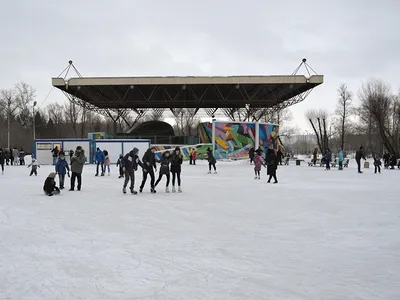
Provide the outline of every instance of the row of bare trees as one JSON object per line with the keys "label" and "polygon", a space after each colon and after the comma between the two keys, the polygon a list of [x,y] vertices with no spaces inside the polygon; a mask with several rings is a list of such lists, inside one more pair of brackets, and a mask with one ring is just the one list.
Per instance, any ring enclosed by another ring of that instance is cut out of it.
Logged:
{"label": "row of bare trees", "polygon": [[[357,99],[355,95],[345,84],[341,84],[337,90],[338,98],[337,106],[335,112],[331,114],[324,110],[311,110],[307,112],[306,116],[315,134],[319,150],[324,154],[328,148],[344,149],[348,151],[357,149],[362,145],[366,148],[369,153],[381,153],[384,151],[400,156],[400,96],[392,93],[390,86],[381,80],[374,79],[370,79],[361,86],[357,95]],[[355,100],[359,102],[357,106]]]}

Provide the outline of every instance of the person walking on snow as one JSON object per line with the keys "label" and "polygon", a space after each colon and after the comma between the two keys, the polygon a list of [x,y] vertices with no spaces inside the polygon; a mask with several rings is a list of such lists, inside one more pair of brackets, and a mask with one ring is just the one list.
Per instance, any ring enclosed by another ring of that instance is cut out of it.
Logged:
{"label": "person walking on snow", "polygon": [[377,171],[380,173],[381,173],[381,160],[378,155],[375,154],[373,158],[374,158],[374,165],[375,169],[374,172],[376,175]]}
{"label": "person walking on snow", "polygon": [[341,148],[338,154],[338,166],[339,164],[338,170],[343,170],[343,164],[344,158],[344,154],[342,149]]}
{"label": "person walking on snow", "polygon": [[332,153],[330,149],[328,148],[326,152],[325,159],[326,166],[326,170],[330,170],[330,166],[332,158]]}
{"label": "person walking on snow", "polygon": [[81,190],[82,178],[81,174],[82,176],[83,167],[86,161],[86,159],[84,151],[81,146],[77,146],[74,156],[71,159],[71,173],[72,171],[71,178],[71,186],[69,191],[74,191],[75,185],[75,180],[77,179],[78,184],[77,185],[77,190],[79,191]]}
{"label": "person walking on snow", "polygon": [[43,190],[47,196],[51,196],[60,194],[60,190],[56,185],[55,181],[56,173],[53,172],[49,174],[45,181],[43,188]]}
{"label": "person walking on snow", "polygon": [[278,158],[273,149],[268,149],[267,162],[267,175],[269,175],[269,179],[268,179],[267,183],[270,183],[271,179],[274,178],[274,184],[277,184],[278,182],[276,174],[277,169],[278,165]]}
{"label": "person walking on snow", "polygon": [[111,165],[109,155],[107,150],[104,150],[103,152],[105,157],[105,160],[104,165],[105,163],[104,170],[104,174],[106,170],[107,167],[108,175],[109,177],[110,175],[110,163]]}
{"label": "person walking on snow", "polygon": [[38,162],[37,163],[36,159],[32,159],[31,165],[30,163],[27,168],[30,168],[31,166],[31,171],[29,176],[32,176],[34,174],[36,177],[37,175],[37,168],[40,168],[40,166]]}
{"label": "person walking on snow", "polygon": [[[168,193],[169,193],[170,174],[170,170],[171,156],[169,152],[170,151],[165,151],[162,155],[162,157],[160,161],[156,161],[161,164],[160,168],[159,169],[159,176],[156,182],[155,183],[155,188],[161,180],[164,174],[166,176],[167,182],[166,180],[166,185],[165,192]],[[192,161],[193,163],[193,158]]]}
{"label": "person walking on snow", "polygon": [[0,148],[0,163],[2,174],[4,174],[4,170],[5,156],[5,151],[4,153],[3,149]]}
{"label": "person walking on snow", "polygon": [[135,170],[136,172],[139,164],[142,168],[144,173],[145,171],[145,167],[140,160],[138,156],[139,150],[135,146],[135,148],[125,155],[123,159],[123,165],[122,169],[125,175],[125,180],[123,186],[123,193],[126,194],[126,188],[128,184],[129,180],[131,182],[130,186],[130,190],[132,194],[137,194],[137,191],[134,190],[135,178]]}
{"label": "person walking on snow", "polygon": [[216,160],[213,154],[211,149],[209,147],[207,150],[207,158],[209,165],[209,169],[208,174],[211,174],[211,168],[212,166],[214,170],[214,174],[217,174],[216,165]]}
{"label": "person walking on snow", "polygon": [[65,159],[65,154],[62,150],[59,155],[59,157],[55,167],[56,173],[58,175],[59,179],[59,185],[61,190],[64,189],[65,176],[67,173],[69,178],[70,176],[70,169],[66,160]]}
{"label": "person walking on snow", "polygon": [[261,149],[257,150],[253,160],[254,160],[254,167],[255,175],[255,179],[260,179],[260,175],[261,167],[262,166],[266,167],[265,166],[263,163],[263,159],[261,155]]}
{"label": "person walking on snow", "polygon": [[123,178],[124,176],[124,169],[123,171],[124,165],[124,157],[121,153],[119,156],[118,162],[117,160],[116,166],[119,167],[119,177],[117,178]]}
{"label": "person walking on snow", "polygon": [[96,168],[96,172],[95,176],[98,176],[99,174],[99,165],[101,168],[101,176],[104,176],[104,166],[105,156],[103,152],[103,151],[99,150],[101,149],[97,147],[95,155]]}
{"label": "person walking on snow", "polygon": [[171,162],[172,183],[172,192],[176,192],[175,185],[175,181],[177,178],[178,188],[178,192],[182,192],[181,187],[181,166],[183,162],[183,157],[182,155],[179,147],[176,147],[172,155]]}
{"label": "person walking on snow", "polygon": [[156,161],[155,158],[155,154],[154,154],[156,150],[155,147],[152,147],[147,150],[143,156],[142,160],[144,165],[143,172],[143,178],[139,191],[141,193],[147,180],[147,176],[150,175],[151,181],[150,183],[151,187],[151,193],[156,193],[156,191],[154,187],[155,181],[155,175],[154,171],[157,171]]}
{"label": "person walking on snow", "polygon": [[361,170],[361,158],[363,158],[365,162],[366,160],[366,159],[364,155],[364,148],[361,146],[356,152],[355,158],[357,163],[358,168],[358,172],[359,174],[364,173]]}

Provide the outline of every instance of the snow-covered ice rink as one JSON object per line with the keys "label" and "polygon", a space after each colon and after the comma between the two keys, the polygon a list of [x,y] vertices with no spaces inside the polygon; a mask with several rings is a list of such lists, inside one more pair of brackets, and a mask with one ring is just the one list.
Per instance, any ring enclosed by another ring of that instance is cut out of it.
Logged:
{"label": "snow-covered ice rink", "polygon": [[[143,194],[133,195],[121,193],[123,179],[118,179],[116,166],[112,166],[112,177],[94,177],[94,165],[84,167],[82,191],[69,192],[69,180],[60,196],[48,197],[43,194],[42,185],[53,166],[41,166],[38,177],[30,177],[27,167],[6,167],[5,174],[0,176],[0,299],[94,299],[213,299],[334,300],[367,299],[400,300],[400,170],[383,170],[382,175],[374,175],[372,169],[365,169],[363,174],[357,174],[354,159],[349,168],[341,171],[292,165],[278,168],[279,185],[266,184],[266,170],[262,170],[262,180],[254,180],[253,167],[243,162],[218,162],[218,174],[207,175],[207,166],[200,162],[197,166],[183,165],[182,194],[165,194],[164,189],[165,180],[161,182],[155,195],[151,194],[147,185]],[[137,172],[137,189],[142,172]]]}

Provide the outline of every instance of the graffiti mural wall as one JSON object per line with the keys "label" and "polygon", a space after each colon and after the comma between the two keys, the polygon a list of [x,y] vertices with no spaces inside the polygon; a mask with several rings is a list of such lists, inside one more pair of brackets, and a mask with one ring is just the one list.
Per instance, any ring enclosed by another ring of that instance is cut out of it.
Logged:
{"label": "graffiti mural wall", "polygon": [[[256,140],[256,123],[236,122],[221,122],[215,121],[215,155],[217,159],[239,159],[248,158],[248,152],[252,147],[259,148],[255,146]],[[258,123],[259,129],[259,146],[263,150],[270,147],[276,149],[277,149],[279,133],[279,126],[277,125],[264,123]],[[212,123],[206,122],[208,123],[201,123],[199,129],[200,141],[203,143],[208,143],[212,144]]]}
{"label": "graffiti mural wall", "polygon": [[162,154],[167,151],[173,151],[177,146],[180,147],[182,155],[184,160],[189,160],[189,157],[191,149],[195,149],[197,153],[197,159],[205,159],[206,157],[206,152],[207,148],[212,148],[212,143],[203,143],[205,144],[187,145],[164,145],[152,144],[151,146],[156,148],[156,150],[155,154],[157,159],[161,159]]}

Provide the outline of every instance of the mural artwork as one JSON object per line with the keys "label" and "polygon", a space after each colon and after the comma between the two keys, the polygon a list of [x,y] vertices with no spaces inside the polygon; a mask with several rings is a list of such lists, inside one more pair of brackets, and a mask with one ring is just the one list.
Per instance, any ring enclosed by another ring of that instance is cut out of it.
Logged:
{"label": "mural artwork", "polygon": [[206,157],[206,151],[208,148],[212,149],[212,144],[210,143],[203,143],[205,144],[187,145],[157,145],[155,144],[150,146],[157,148],[155,154],[157,159],[161,159],[162,155],[165,151],[172,151],[178,146],[180,147],[182,155],[184,160],[189,160],[190,151],[191,149],[195,149],[197,153],[197,159],[205,159]]}
{"label": "mural artwork", "polygon": [[259,147],[266,153],[265,149],[271,148],[277,151],[279,147],[280,143],[279,138],[279,125],[274,124],[270,124],[263,123],[259,124]]}

